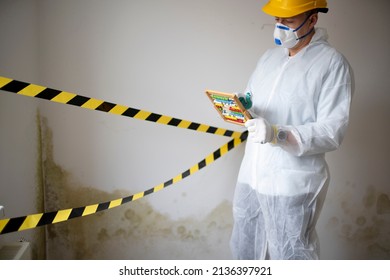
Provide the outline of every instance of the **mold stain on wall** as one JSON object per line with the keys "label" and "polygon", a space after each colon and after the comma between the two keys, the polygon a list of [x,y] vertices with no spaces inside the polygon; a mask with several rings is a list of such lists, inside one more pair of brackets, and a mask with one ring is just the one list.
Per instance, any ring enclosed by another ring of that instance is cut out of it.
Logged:
{"label": "mold stain on wall", "polygon": [[[35,176],[35,208],[37,213],[41,213],[44,212],[44,187],[43,174],[42,151],[42,135],[41,118],[39,109],[37,109],[35,117],[36,127],[36,146],[37,152]],[[33,232],[32,230],[30,237],[27,238],[21,237],[20,240],[30,241],[31,247],[31,254],[32,259],[40,259],[38,260],[46,259],[46,251],[45,228],[36,228]],[[22,236],[25,234],[21,233],[19,234]]]}
{"label": "mold stain on wall", "polygon": [[[229,240],[233,222],[231,212],[232,204],[227,201],[223,201],[210,213],[204,219],[189,218],[177,220],[173,220],[155,210],[146,197],[115,208],[84,217],[74,219],[64,222],[47,226],[47,259],[230,259]],[[52,132],[43,118],[42,125],[44,183],[45,189],[45,212],[89,205],[108,201],[129,195],[128,191],[117,191],[110,193],[87,186],[82,186],[71,181],[73,176],[54,162],[53,151]]]}
{"label": "mold stain on wall", "polygon": [[361,203],[355,203],[354,201],[359,198],[353,197],[356,192],[356,185],[347,182],[345,188],[347,190],[344,194],[339,196],[341,212],[339,216],[334,216],[329,219],[327,225],[335,230],[339,236],[349,243],[354,249],[356,253],[355,259],[390,259],[390,203],[389,194],[382,191],[378,188],[372,185],[367,186],[365,192],[364,196],[360,198]]}

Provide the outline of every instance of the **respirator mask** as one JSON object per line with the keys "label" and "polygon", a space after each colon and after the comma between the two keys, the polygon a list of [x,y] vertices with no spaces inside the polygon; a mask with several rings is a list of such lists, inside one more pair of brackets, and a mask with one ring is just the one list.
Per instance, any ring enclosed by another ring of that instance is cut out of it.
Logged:
{"label": "respirator mask", "polygon": [[298,32],[307,21],[310,17],[312,15],[309,15],[305,20],[298,28],[294,29],[280,23],[276,23],[274,33],[274,37],[275,43],[276,45],[290,49],[296,46],[299,41],[309,35],[314,29],[314,28],[304,35],[300,37],[298,36]]}

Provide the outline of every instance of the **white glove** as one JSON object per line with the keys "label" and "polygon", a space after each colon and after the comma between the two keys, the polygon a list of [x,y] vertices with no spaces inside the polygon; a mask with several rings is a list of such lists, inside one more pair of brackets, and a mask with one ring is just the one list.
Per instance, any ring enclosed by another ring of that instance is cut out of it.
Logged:
{"label": "white glove", "polygon": [[255,119],[251,119],[245,122],[245,126],[247,127],[249,134],[249,138],[251,138],[253,142],[258,143],[264,144],[270,142],[274,142],[275,135],[275,131],[276,127],[273,126],[268,123],[268,121],[263,118],[259,117]]}

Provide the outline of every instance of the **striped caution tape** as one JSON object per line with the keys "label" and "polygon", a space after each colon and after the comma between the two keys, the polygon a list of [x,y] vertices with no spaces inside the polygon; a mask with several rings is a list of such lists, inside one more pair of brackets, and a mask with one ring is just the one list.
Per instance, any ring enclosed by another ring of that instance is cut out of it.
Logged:
{"label": "striped caution tape", "polygon": [[141,120],[149,121],[161,124],[208,133],[235,138],[240,137],[241,132],[234,131],[198,123],[171,117],[133,108],[96,99],[79,95],[73,93],[57,90],[34,84],[24,82],[0,76],[0,90],[16,93],[20,95],[39,98],[55,102],[103,112],[124,116]]}
{"label": "striped caution tape", "polygon": [[246,140],[247,136],[247,132],[240,134],[240,138],[234,138],[209,155],[204,159],[187,170],[173,178],[150,189],[136,194],[106,202],[80,207],[61,210],[50,212],[12,218],[0,220],[0,235],[8,233],[31,229],[46,225],[54,224],[70,220],[76,218],[91,215],[101,211],[108,210],[139,199],[164,189],[186,178],[212,163],[223,156]]}

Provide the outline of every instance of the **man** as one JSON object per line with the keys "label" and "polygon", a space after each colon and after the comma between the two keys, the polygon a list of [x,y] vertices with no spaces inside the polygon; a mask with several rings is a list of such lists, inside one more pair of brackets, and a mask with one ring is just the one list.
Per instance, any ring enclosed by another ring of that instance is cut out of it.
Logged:
{"label": "man", "polygon": [[326,0],[319,1],[301,0],[270,0],[263,8],[264,12],[274,17],[276,22],[274,34],[275,43],[280,46],[267,51],[261,58],[248,83],[247,91],[251,94],[255,118],[246,122],[249,133],[245,153],[238,177],[233,205],[234,225],[231,242],[233,256],[238,259],[319,259],[319,247],[315,226],[325,198],[329,182],[329,173],[324,153],[338,149],[348,126],[352,87],[350,68],[345,58],[327,43],[326,31],[315,27],[318,19],[318,12],[328,12]]}

